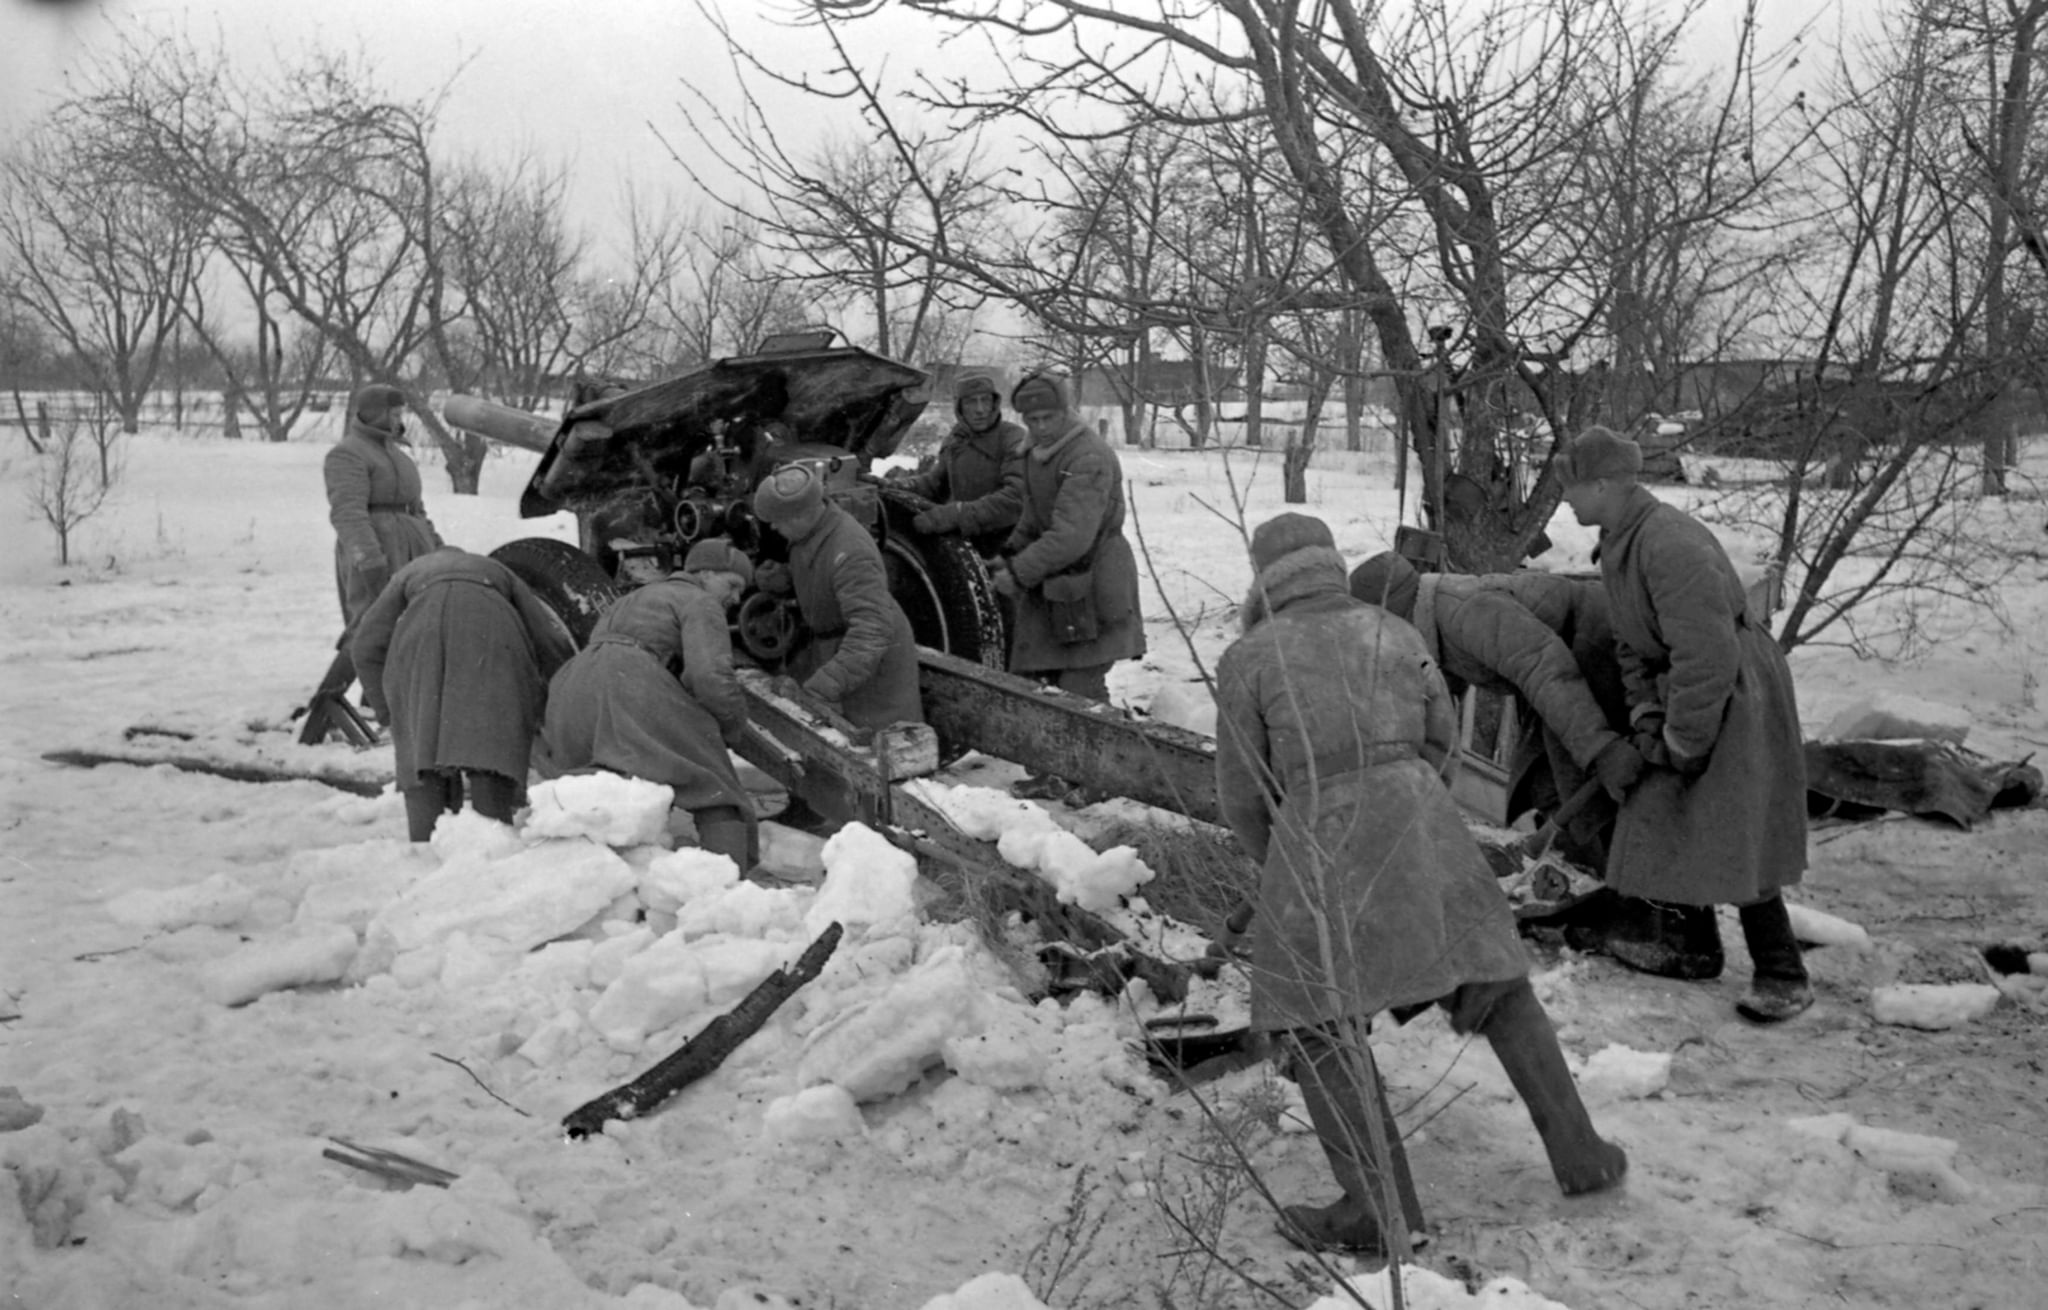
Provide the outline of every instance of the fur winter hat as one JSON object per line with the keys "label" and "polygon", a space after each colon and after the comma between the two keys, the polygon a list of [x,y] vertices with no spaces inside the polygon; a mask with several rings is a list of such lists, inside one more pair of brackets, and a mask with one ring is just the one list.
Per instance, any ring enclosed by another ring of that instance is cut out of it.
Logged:
{"label": "fur winter hat", "polygon": [[1594,426],[1584,430],[1569,446],[1561,475],[1566,486],[1575,485],[1605,477],[1635,477],[1642,468],[1642,452],[1637,444],[1606,427]]}
{"label": "fur winter hat", "polygon": [[751,560],[726,538],[716,537],[700,541],[690,548],[683,565],[683,572],[724,572],[734,574],[741,578],[743,585],[751,585],[754,571]]}
{"label": "fur winter hat", "polygon": [[399,430],[406,403],[404,394],[399,388],[386,384],[370,384],[358,389],[352,396],[349,405],[349,414],[363,425],[378,432],[389,434]]}
{"label": "fur winter hat", "polygon": [[1421,577],[1410,561],[1397,553],[1389,551],[1368,558],[1350,574],[1349,592],[1355,599],[1383,608],[1401,618],[1408,618],[1412,613]]}
{"label": "fur winter hat", "polygon": [[1289,511],[1266,521],[1254,529],[1251,540],[1251,558],[1255,571],[1262,573],[1285,556],[1304,549],[1319,548],[1335,551],[1333,534],[1323,521],[1315,517]]}
{"label": "fur winter hat", "polygon": [[1058,410],[1064,412],[1071,410],[1071,399],[1064,381],[1055,375],[1036,371],[1022,379],[1013,391],[1011,399],[1013,408],[1021,414],[1033,411]]}
{"label": "fur winter hat", "polygon": [[760,483],[754,498],[754,511],[758,518],[771,524],[781,524],[800,518],[823,503],[823,487],[818,475],[805,464],[788,464],[778,469]]}

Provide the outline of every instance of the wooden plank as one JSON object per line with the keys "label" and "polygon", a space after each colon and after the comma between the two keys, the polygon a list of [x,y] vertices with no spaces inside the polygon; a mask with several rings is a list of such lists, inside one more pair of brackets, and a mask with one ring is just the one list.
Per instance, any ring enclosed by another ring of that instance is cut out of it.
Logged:
{"label": "wooden plank", "polygon": [[1113,796],[1123,796],[1207,822],[1220,822],[1216,799],[1214,743],[1211,739],[1173,726],[1136,719],[1110,706],[1049,691],[1036,681],[1004,673],[927,648],[919,649],[924,714],[948,751],[975,749]]}

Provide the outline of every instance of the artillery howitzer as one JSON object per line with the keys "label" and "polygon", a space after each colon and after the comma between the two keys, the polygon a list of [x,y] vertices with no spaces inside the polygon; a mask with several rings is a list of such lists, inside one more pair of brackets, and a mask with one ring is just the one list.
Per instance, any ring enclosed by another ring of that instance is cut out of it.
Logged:
{"label": "artillery howitzer", "polygon": [[[872,462],[890,455],[928,402],[924,372],[817,334],[802,334],[743,357],[716,361],[670,379],[571,406],[559,422],[467,397],[452,397],[443,410],[452,424],[542,454],[521,500],[522,517],[575,512],[579,545],[544,537],[514,540],[493,552],[559,614],[580,647],[607,603],[625,589],[611,532],[625,524],[636,542],[651,539],[672,567],[695,541],[724,535],[758,562],[787,559],[788,543],[752,515],[752,495],[762,476],[791,461],[816,467],[831,499],[869,529],[881,548],[892,594],[904,608],[919,644],[924,711],[946,757],[975,749],[1097,789],[1214,821],[1213,746],[1193,733],[1144,722],[1002,672],[1006,635],[989,576],[978,554],[959,536],[918,533],[911,522],[927,501],[871,475]],[[755,722],[777,725],[740,752],[831,817],[886,823],[907,801],[888,762],[853,758],[828,727],[748,683]],[[736,656],[773,672],[807,639],[792,600],[756,589],[743,596],[734,623]]]}

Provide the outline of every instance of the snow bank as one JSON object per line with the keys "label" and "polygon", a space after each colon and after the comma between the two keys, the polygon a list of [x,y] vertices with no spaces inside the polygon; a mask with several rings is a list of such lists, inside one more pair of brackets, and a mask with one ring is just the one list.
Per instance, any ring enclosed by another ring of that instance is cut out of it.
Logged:
{"label": "snow bank", "polygon": [[118,923],[154,932],[166,932],[199,925],[227,928],[236,924],[249,912],[255,896],[247,887],[222,872],[195,884],[162,890],[139,890],[119,895],[106,902],[106,910]]}
{"label": "snow bank", "polygon": [[1913,739],[1941,740],[1962,746],[1972,726],[1970,713],[1960,708],[1891,691],[1881,691],[1852,702],[1833,717],[1822,731],[1823,738],[1834,740],[1868,739],[1872,740]]}
{"label": "snow bank", "polygon": [[311,984],[336,982],[345,977],[359,950],[355,932],[345,924],[315,924],[292,936],[257,941],[202,969],[202,990],[209,1001],[229,1007],[245,1004],[268,992]]}

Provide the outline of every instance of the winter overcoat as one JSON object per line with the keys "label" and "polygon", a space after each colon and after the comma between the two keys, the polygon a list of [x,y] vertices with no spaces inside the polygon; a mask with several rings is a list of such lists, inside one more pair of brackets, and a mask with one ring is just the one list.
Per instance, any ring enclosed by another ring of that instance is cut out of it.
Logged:
{"label": "winter overcoat", "polygon": [[1247,605],[1248,629],[1218,663],[1217,785],[1221,811],[1247,852],[1262,865],[1252,937],[1252,1024],[1261,1031],[1300,1027],[1441,999],[1466,982],[1506,981],[1526,975],[1528,965],[1511,913],[1442,778],[1458,731],[1452,701],[1417,632],[1397,617],[1349,597],[1341,557],[1316,546],[1283,556],[1259,574],[1264,606]]}
{"label": "winter overcoat", "polygon": [[[1019,520],[1006,546],[1020,591],[1011,671],[1026,674],[1098,667],[1144,654],[1146,646],[1139,603],[1139,581],[1134,553],[1122,530],[1126,509],[1120,463],[1109,443],[1078,419],[1065,435],[1052,442],[1031,447],[1024,463],[1024,502]],[[1085,574],[1093,578],[1089,594],[1098,632],[1092,639],[1065,641],[1056,626],[1046,586],[1064,587]]]}
{"label": "winter overcoat", "polygon": [[[1629,732],[1628,707],[1604,585],[1596,578],[1583,578],[1523,569],[1513,573],[1478,576],[1472,581],[1521,605],[1566,646],[1607,727],[1625,737]],[[1509,816],[1534,808],[1552,811],[1591,776],[1585,760],[1538,714],[1525,714],[1510,769]],[[1603,869],[1618,806],[1599,791],[1559,837],[1560,849],[1596,869]]]}
{"label": "winter overcoat", "polygon": [[399,569],[381,595],[361,614],[350,651],[370,705],[390,728],[400,789],[417,787],[421,770],[486,771],[511,778],[523,787],[542,712],[547,678],[574,652],[566,628],[514,573],[493,559],[448,547],[429,552]]}
{"label": "winter overcoat", "polygon": [[726,610],[691,574],[677,574],[629,592],[610,606],[594,628],[588,645],[558,672],[551,683],[537,767],[546,778],[583,769],[598,769],[671,786],[676,806],[689,811],[730,804],[751,815],[751,803],[727,751],[747,722],[746,702],[735,674]]}
{"label": "winter overcoat", "polygon": [[930,467],[901,484],[919,495],[940,504],[939,515],[983,556],[996,555],[1019,519],[1023,500],[1024,462],[1029,441],[1023,427],[1003,420],[978,433],[962,421],[956,424],[941,445]]}
{"label": "winter overcoat", "polygon": [[343,437],[325,455],[323,474],[331,521],[336,533],[336,581],[345,624],[352,624],[377,599],[395,572],[411,561],[437,548],[442,542],[425,513],[419,471],[410,456],[384,434],[350,416]]}
{"label": "winter overcoat", "polygon": [[1800,881],[1807,863],[1804,750],[1792,679],[1784,656],[1766,629],[1747,615],[1745,591],[1725,551],[1703,525],[1639,487],[1632,488],[1616,523],[1601,533],[1601,561],[1632,717],[1654,710],[1666,715],[1663,742],[1679,760],[1706,761],[1702,773],[1652,767],[1622,805],[1608,868],[1608,883],[1623,893],[1682,904],[1750,903]]}
{"label": "winter overcoat", "polygon": [[890,593],[880,550],[868,532],[845,511],[830,503],[809,535],[792,543],[789,562],[795,594],[811,639],[792,659],[791,671],[810,693],[837,704],[844,717],[860,728],[878,728],[897,721],[923,722],[916,643],[908,617]]}

